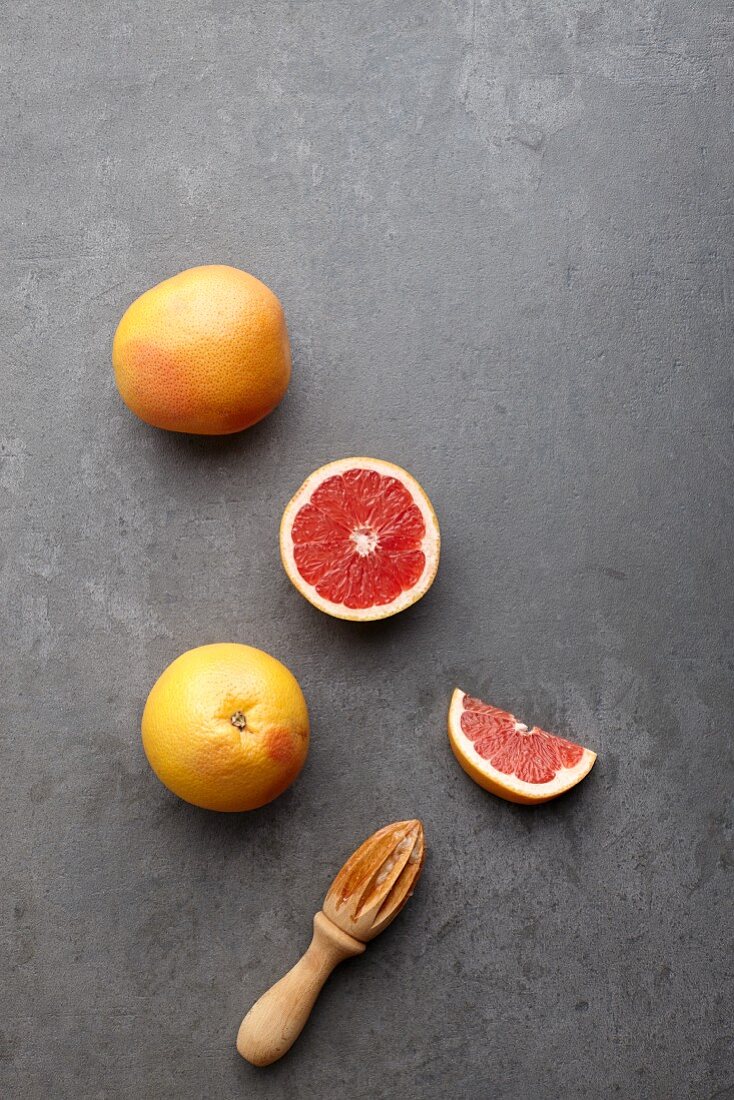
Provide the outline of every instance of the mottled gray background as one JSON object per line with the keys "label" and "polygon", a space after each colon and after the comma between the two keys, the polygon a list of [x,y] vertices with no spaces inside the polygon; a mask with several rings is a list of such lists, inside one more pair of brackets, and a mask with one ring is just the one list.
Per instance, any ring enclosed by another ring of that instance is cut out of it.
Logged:
{"label": "mottled gray background", "polygon": [[[728,0],[416,0],[366,2],[5,0],[3,41],[0,483],[2,510],[2,966],[0,985],[0,1094],[13,1100],[307,1098],[470,1100],[721,1100],[734,1096],[732,994],[731,362],[733,11]],[[177,437],[149,429],[124,409],[113,384],[109,344],[120,313],[145,288],[185,267],[214,260],[242,266],[270,283],[285,304],[294,351],[293,386],[279,411],[251,432],[225,440]],[[155,677],[183,649],[214,640],[244,640],[276,654],[300,677],[313,717],[312,753],[300,781],[274,805],[248,816],[205,814],[171,797],[149,771],[138,740],[141,708]],[[429,597],[395,621],[361,628],[327,619],[300,598],[281,571],[276,546],[280,510],[314,466],[349,453],[369,453],[405,464],[430,492],[444,530],[443,564]],[[248,1067],[234,1051],[241,1014],[308,943],[311,917],[343,857],[379,824],[409,814],[424,818],[431,854],[419,893],[390,932],[334,976],[297,1048],[267,1072]],[[600,763],[575,793],[542,809],[515,808],[484,793],[454,763],[444,731],[449,694],[455,684],[596,748]]]}

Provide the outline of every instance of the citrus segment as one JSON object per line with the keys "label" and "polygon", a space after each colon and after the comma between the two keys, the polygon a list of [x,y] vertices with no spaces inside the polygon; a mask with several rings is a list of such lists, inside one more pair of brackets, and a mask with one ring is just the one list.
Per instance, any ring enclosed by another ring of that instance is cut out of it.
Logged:
{"label": "citrus segment", "polygon": [[565,792],[582,780],[594,764],[596,754],[582,746],[536,727],[529,728],[512,714],[485,703],[456,689],[453,694],[449,714],[449,735],[452,748],[462,767],[479,785],[507,800],[524,803],[544,802]]}
{"label": "citrus segment", "polygon": [[281,554],[287,574],[300,592],[318,608],[338,618],[365,620],[385,618],[414,603],[428,590],[435,576],[439,554],[439,531],[435,514],[422,488],[407,472],[390,463],[370,458],[349,458],[328,464],[311,475],[287,506],[281,525]]}

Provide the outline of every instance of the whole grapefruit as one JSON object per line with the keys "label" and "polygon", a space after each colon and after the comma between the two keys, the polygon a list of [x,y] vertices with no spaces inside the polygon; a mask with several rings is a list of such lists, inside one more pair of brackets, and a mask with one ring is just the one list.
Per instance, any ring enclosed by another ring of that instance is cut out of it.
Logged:
{"label": "whole grapefruit", "polygon": [[244,430],[270,413],[282,399],[289,383],[291,364],[289,343],[282,304],[273,292],[254,276],[229,265],[206,265],[189,269],[152,287],[135,300],[122,317],[114,336],[112,358],[118,388],[127,406],[143,420],[156,427],[184,433],[220,435]]}
{"label": "whole grapefruit", "polygon": [[165,786],[185,801],[206,809],[229,812],[256,809],[277,797],[293,782],[305,762],[309,741],[309,724],[307,708],[300,686],[290,671],[274,657],[254,647],[232,643],[199,646],[182,654],[165,669],[149,693],[142,719],[142,745],[152,769]]}

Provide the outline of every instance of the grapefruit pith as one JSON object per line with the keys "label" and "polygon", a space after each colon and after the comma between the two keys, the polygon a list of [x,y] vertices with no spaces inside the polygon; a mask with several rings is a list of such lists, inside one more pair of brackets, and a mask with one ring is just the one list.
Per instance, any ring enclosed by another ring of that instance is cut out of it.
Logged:
{"label": "grapefruit pith", "polygon": [[331,462],[310,475],[285,508],[280,529],[280,549],[284,568],[295,587],[317,608],[337,618],[360,621],[384,619],[412,605],[426,593],[435,578],[439,560],[440,538],[438,523],[430,501],[417,481],[408,472],[387,461],[355,456]]}
{"label": "grapefruit pith", "polygon": [[472,779],[485,789],[509,801],[527,804],[545,802],[558,796],[576,785],[588,774],[596,759],[596,752],[536,727],[529,728],[512,714],[485,703],[456,689],[453,694],[449,710],[448,729],[452,749],[462,767]]}

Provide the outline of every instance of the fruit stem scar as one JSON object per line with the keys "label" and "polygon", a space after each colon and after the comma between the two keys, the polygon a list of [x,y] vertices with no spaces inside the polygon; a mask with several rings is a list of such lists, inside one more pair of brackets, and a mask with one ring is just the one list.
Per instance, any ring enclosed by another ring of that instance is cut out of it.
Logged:
{"label": "fruit stem scar", "polygon": [[237,710],[232,715],[230,719],[231,724],[240,730],[244,730],[247,724],[245,715],[242,710]]}

